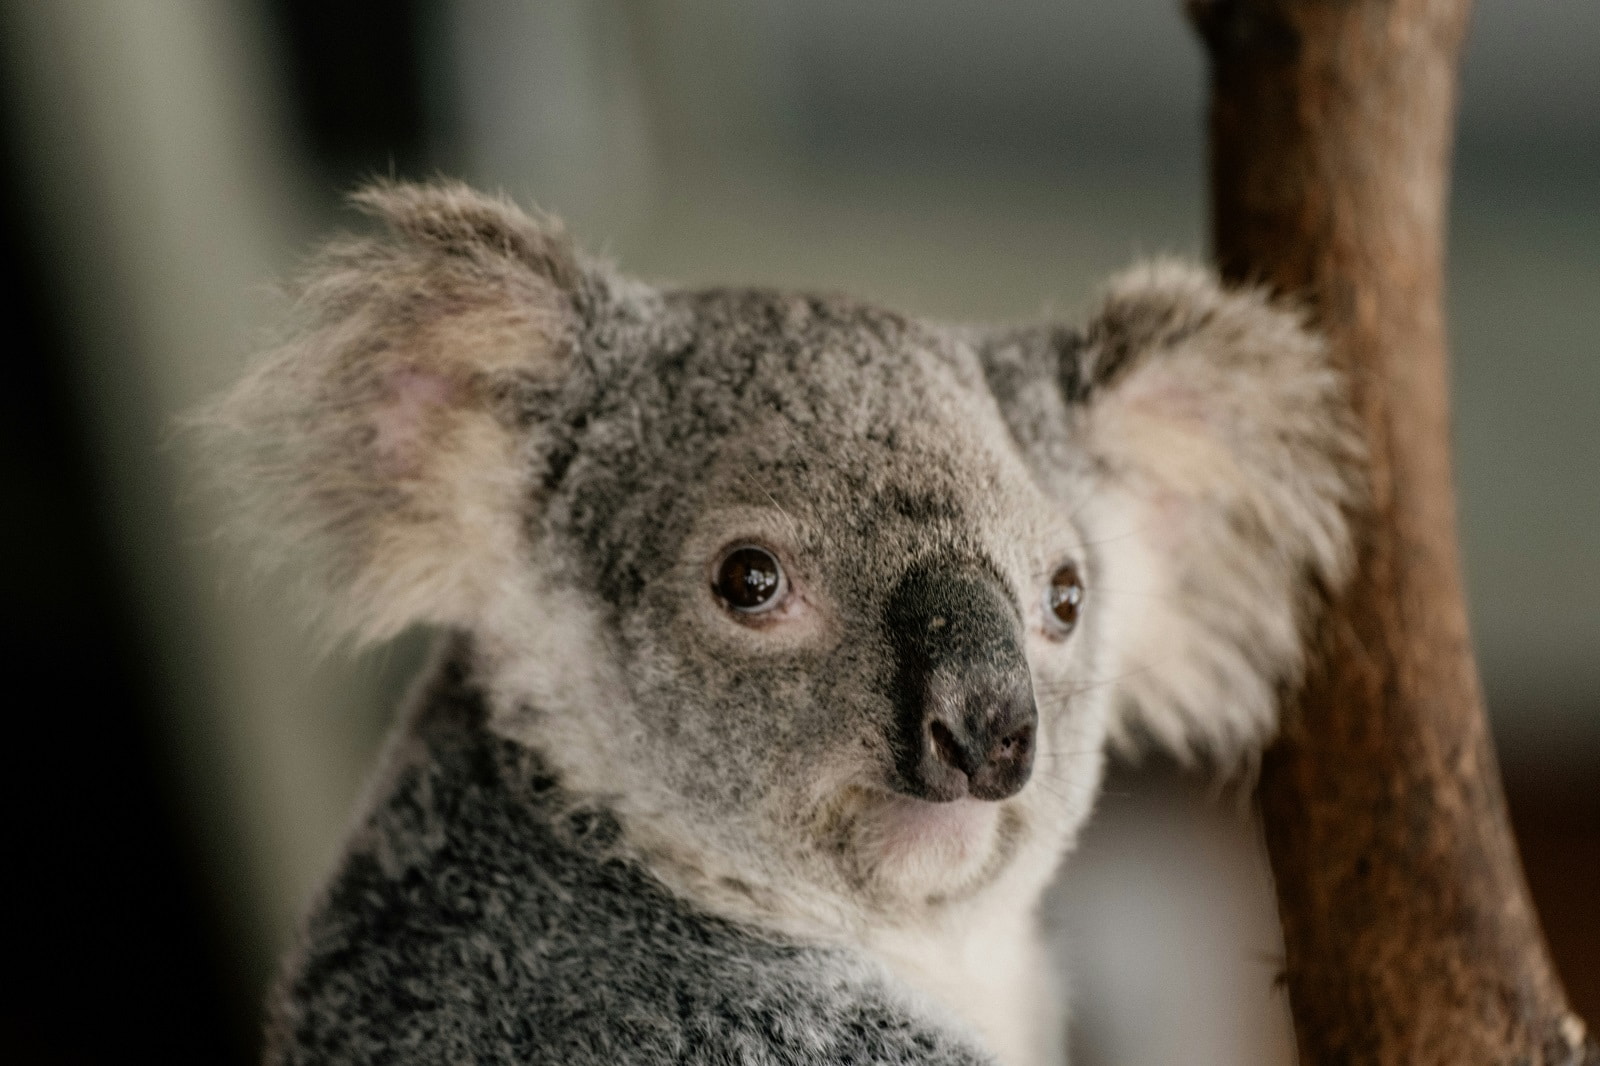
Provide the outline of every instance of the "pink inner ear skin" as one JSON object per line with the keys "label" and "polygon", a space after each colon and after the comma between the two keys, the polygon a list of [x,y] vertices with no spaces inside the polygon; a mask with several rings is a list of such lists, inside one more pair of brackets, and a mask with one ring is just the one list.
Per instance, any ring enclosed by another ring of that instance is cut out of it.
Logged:
{"label": "pink inner ear skin", "polygon": [[1129,382],[1127,404],[1145,414],[1198,427],[1209,426],[1218,420],[1218,409],[1216,401],[1194,383],[1179,383],[1163,380],[1158,375],[1150,374]]}
{"label": "pink inner ear skin", "polygon": [[403,477],[417,474],[424,464],[430,436],[430,427],[437,423],[438,414],[454,404],[460,386],[444,375],[407,366],[389,375],[384,395],[371,416],[375,431],[374,445],[379,462],[387,473]]}

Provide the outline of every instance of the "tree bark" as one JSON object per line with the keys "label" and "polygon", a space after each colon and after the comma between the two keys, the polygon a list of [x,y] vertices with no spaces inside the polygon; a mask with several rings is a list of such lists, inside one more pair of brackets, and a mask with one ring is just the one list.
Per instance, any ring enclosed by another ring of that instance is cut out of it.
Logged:
{"label": "tree bark", "polygon": [[1287,982],[1303,1064],[1600,1064],[1600,1049],[1568,1008],[1531,904],[1507,816],[1472,653],[1459,569],[1450,455],[1442,267],[1457,60],[1469,9],[1465,0],[1189,0],[1189,9],[1212,58],[1211,167],[1214,244],[1224,275],[1268,284],[1307,301],[1349,377],[1371,451],[1373,504],[1363,521],[1358,570],[1351,588],[1332,603],[1319,632],[1305,686],[1288,705],[1282,737],[1264,757],[1258,795],[1285,934]]}

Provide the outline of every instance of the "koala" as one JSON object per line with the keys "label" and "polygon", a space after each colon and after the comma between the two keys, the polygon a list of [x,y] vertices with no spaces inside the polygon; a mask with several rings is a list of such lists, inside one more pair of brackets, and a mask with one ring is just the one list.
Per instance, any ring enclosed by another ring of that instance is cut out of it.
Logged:
{"label": "koala", "polygon": [[1036,930],[1038,900],[1092,809],[1108,747],[1134,743],[1235,765],[1273,732],[1277,692],[1297,678],[1309,624],[1348,571],[1362,457],[1340,378],[1300,316],[1255,291],[1227,292],[1207,270],[1170,261],[1137,266],[1112,281],[1086,323],[969,327],[922,321],[844,297],[748,288],[681,289],[644,284],[575,249],[558,224],[457,184],[387,184],[355,196],[378,226],[328,247],[305,272],[287,339],[202,417],[252,534],[308,569],[326,628],[361,645],[431,626],[438,648],[395,732],[337,868],[311,908],[270,1002],[269,1063],[920,1064],[1039,1066],[1064,1060],[1064,997]]}

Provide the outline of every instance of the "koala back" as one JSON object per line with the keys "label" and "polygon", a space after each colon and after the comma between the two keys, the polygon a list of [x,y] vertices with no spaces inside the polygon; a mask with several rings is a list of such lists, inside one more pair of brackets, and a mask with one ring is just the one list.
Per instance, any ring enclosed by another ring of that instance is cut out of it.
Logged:
{"label": "koala back", "polygon": [[865,1063],[973,1066],[991,1061],[965,1035],[937,1022],[866,959],[846,949],[804,945],[716,917],[669,893],[627,851],[610,811],[564,791],[537,754],[484,729],[485,698],[470,676],[467,655],[447,655],[425,683],[370,809],[305,926],[271,1003],[267,1062],[274,1065],[469,1062],[573,1066],[699,1062],[767,1064]]}

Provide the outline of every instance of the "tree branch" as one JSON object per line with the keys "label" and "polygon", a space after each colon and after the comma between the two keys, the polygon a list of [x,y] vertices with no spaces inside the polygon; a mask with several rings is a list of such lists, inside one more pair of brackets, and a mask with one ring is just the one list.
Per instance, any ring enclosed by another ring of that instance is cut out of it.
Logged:
{"label": "tree branch", "polygon": [[1284,928],[1288,985],[1303,1063],[1600,1064],[1600,1050],[1567,1006],[1529,898],[1506,813],[1471,649],[1455,537],[1442,279],[1446,195],[1458,55],[1467,19],[1466,0],[1190,0],[1189,11],[1212,57],[1211,172],[1215,252],[1225,273],[1307,298],[1351,379],[1372,455],[1373,508],[1364,521],[1358,577],[1324,619],[1307,682],[1263,766],[1259,796]]}

